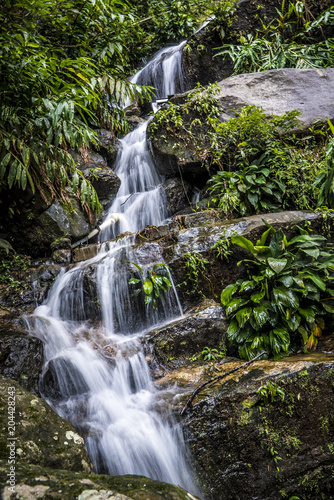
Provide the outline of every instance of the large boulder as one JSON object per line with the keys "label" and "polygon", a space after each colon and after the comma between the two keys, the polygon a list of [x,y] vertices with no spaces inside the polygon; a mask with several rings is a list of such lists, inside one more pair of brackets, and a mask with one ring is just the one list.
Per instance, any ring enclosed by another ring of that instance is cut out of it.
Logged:
{"label": "large boulder", "polygon": [[[332,91],[334,84],[334,68],[304,70],[296,69],[282,69],[238,75],[226,79],[219,82],[219,93],[216,98],[220,108],[220,121],[226,122],[245,106],[253,105],[263,108],[267,115],[281,115],[286,112],[296,110],[300,112],[299,121],[300,131],[307,130],[314,121],[327,123],[327,118],[334,120],[334,96]],[[181,171],[183,176],[193,184],[202,185],[208,177],[208,166],[205,162],[205,158],[211,147],[208,131],[208,124],[190,102],[184,107],[188,94],[186,93],[171,98],[171,103],[182,125],[173,127],[170,123],[164,124],[163,115],[165,108],[160,111],[150,123],[148,129],[149,145],[157,166],[161,174],[170,177],[176,175]]]}
{"label": "large boulder", "polygon": [[[78,435],[72,425],[54,413],[46,402],[22,388],[16,381],[0,376],[1,398],[1,407],[5,409],[1,423],[2,433],[1,431],[0,459],[7,462],[10,452],[8,445],[14,443],[14,455],[19,462],[57,469],[61,468],[73,471],[92,472],[92,466],[86,452],[83,439]],[[10,414],[13,425],[9,424],[8,411],[11,407],[14,410]],[[17,438],[11,441],[10,437]]]}
{"label": "large boulder", "polygon": [[[205,497],[214,500],[234,500],[238,498],[245,500],[279,500],[283,498],[318,499],[334,499],[333,467],[334,413],[333,387],[334,383],[334,362],[323,356],[323,363],[315,353],[306,357],[302,355],[279,362],[262,361],[257,362],[246,370],[217,381],[215,385],[199,393],[190,408],[186,411],[184,424],[196,469],[202,483]],[[241,362],[226,362],[215,367],[214,376],[221,375],[236,367]],[[184,395],[179,402],[180,409],[186,400]],[[209,380],[207,375],[201,381]]]}
{"label": "large boulder", "polygon": [[191,311],[185,316],[157,330],[151,331],[147,337],[147,342],[153,345],[154,354],[160,364],[170,368],[175,366],[179,366],[189,362],[190,357],[199,353],[206,347],[218,349],[224,348],[226,339],[227,326],[221,306],[217,305],[214,301],[207,301],[206,303]]}
{"label": "large boulder", "polygon": [[296,110],[300,112],[300,125],[304,130],[317,120],[326,124],[327,118],[334,120],[334,96],[332,91],[334,84],[334,68],[326,68],[324,69],[281,69],[238,75],[219,82],[220,92],[218,98],[224,111],[239,109],[244,106],[253,105],[263,108],[267,114],[281,115],[286,112]]}
{"label": "large boulder", "polygon": [[[88,150],[84,157],[79,153],[72,151],[71,154],[78,167],[83,173],[85,178],[91,182],[104,208],[109,206],[116,195],[121,183],[120,179],[118,177],[111,169],[108,165],[106,159],[98,153],[90,150]],[[109,148],[113,147],[106,138],[107,132],[101,128],[99,137],[104,141],[103,152],[108,155]]]}
{"label": "large boulder", "polygon": [[39,378],[43,368],[44,359],[43,350],[43,342],[36,338],[30,337],[26,332],[13,322],[8,322],[0,325],[0,374],[4,376],[18,381],[22,387],[39,396]]}
{"label": "large boulder", "polygon": [[191,185],[187,182],[182,179],[177,177],[166,180],[163,185],[163,190],[165,191],[168,207],[168,212],[170,216],[174,215],[187,207],[191,204],[191,199],[193,191]]}

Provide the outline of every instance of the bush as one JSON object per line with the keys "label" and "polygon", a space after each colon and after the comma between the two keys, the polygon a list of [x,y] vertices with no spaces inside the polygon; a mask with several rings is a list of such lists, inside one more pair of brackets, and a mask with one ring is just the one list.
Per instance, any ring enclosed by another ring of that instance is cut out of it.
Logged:
{"label": "bush", "polygon": [[[295,225],[300,234],[288,241],[282,229],[276,231],[270,225],[255,245],[249,240],[241,236],[231,236],[231,242],[250,252],[252,258],[240,261],[248,266],[248,280],[239,280],[234,284],[230,284],[222,291],[221,301],[229,321],[228,338],[231,344],[238,347],[240,358],[251,359],[264,350],[276,357],[301,349],[305,351],[314,349],[325,326],[325,318],[334,314],[334,289],[330,288],[334,267],[334,249],[326,243],[326,238],[319,235],[310,235],[308,231]],[[265,245],[270,235],[270,243]]]}

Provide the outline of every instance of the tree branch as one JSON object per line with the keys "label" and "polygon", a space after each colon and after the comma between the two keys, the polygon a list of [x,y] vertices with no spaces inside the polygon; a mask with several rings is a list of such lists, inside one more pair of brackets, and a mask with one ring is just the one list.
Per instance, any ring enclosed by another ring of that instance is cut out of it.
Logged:
{"label": "tree branch", "polygon": [[183,416],[185,412],[192,403],[198,393],[205,388],[210,386],[214,384],[219,380],[231,374],[249,366],[252,363],[257,360],[262,356],[268,352],[264,351],[256,356],[256,357],[249,361],[220,375],[218,375],[210,379],[195,389],[181,411],[180,415]]}

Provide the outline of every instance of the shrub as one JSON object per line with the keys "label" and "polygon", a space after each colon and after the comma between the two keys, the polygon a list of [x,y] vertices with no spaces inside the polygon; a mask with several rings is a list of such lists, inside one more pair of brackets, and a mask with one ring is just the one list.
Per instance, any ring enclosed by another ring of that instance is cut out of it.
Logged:
{"label": "shrub", "polygon": [[[229,320],[228,338],[232,345],[238,346],[240,358],[251,359],[264,350],[276,357],[298,349],[313,350],[325,326],[325,317],[334,314],[334,290],[330,288],[334,267],[334,250],[329,246],[325,246],[326,238],[319,235],[310,235],[307,230],[296,226],[300,234],[288,241],[282,229],[276,231],[270,225],[255,245],[243,236],[231,236],[231,242],[247,250],[251,255],[252,259],[244,259],[237,264],[244,263],[248,266],[248,280],[241,280],[229,285],[222,291],[221,300]],[[265,245],[270,235],[270,243]]]}

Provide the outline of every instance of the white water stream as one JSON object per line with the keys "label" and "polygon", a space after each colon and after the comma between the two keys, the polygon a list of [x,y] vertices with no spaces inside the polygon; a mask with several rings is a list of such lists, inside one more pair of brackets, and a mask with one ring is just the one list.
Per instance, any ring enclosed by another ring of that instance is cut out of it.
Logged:
{"label": "white water stream", "polygon": [[[61,273],[51,290],[46,303],[38,307],[32,316],[27,319],[31,332],[44,340],[46,362],[41,388],[45,398],[58,413],[72,422],[85,439],[86,446],[96,472],[115,475],[137,474],[179,485],[193,493],[197,492],[186,459],[186,449],[180,428],[172,418],[164,418],[156,411],[160,393],[154,387],[140,341],[144,332],[181,315],[182,311],[174,288],[155,312],[144,304],[141,297],[134,299],[128,283],[134,269],[128,261],[133,261],[144,267],[162,261],[158,245],[151,244],[135,249],[133,236],[125,236],[117,241],[104,243],[99,254],[91,260],[83,262]],[[102,242],[126,231],[135,232],[150,224],[159,225],[166,218],[166,205],[160,179],[146,145],[146,123],[123,138],[115,172],[123,181],[118,194],[110,209],[107,219],[113,217],[119,221],[100,232]],[[158,95],[162,96],[182,89],[181,52],[182,44],[159,52],[146,67],[132,80],[144,84],[153,84],[158,87]]]}

